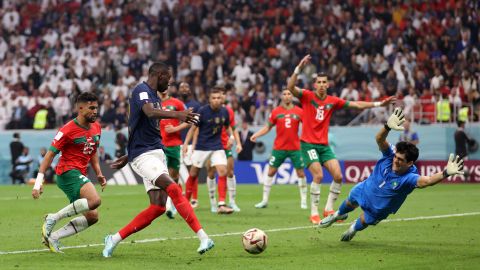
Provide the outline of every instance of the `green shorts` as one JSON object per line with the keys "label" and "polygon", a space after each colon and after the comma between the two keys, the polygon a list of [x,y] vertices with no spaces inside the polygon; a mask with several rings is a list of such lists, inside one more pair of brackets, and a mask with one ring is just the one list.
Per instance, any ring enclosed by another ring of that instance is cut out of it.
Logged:
{"label": "green shorts", "polygon": [[301,142],[301,151],[307,167],[314,162],[318,162],[323,165],[326,162],[333,159],[337,159],[331,148],[329,145],[316,144],[312,144],[304,142]]}
{"label": "green shorts", "polygon": [[74,169],[65,172],[62,174],[57,176],[56,182],[58,187],[66,194],[71,203],[79,199],[80,197],[80,190],[85,183],[92,182],[78,170]]}
{"label": "green shorts", "polygon": [[284,162],[287,157],[291,160],[294,166],[294,168],[299,169],[304,168],[304,164],[301,152],[300,150],[273,150],[269,161],[269,165],[272,167],[277,168]]}
{"label": "green shorts", "polygon": [[231,149],[225,149],[225,153],[228,160],[229,157],[233,157],[233,153]]}
{"label": "green shorts", "polygon": [[170,168],[177,170],[181,169],[180,168],[180,146],[172,146],[168,147],[164,147],[164,149],[163,150],[166,156],[167,162],[167,167]]}

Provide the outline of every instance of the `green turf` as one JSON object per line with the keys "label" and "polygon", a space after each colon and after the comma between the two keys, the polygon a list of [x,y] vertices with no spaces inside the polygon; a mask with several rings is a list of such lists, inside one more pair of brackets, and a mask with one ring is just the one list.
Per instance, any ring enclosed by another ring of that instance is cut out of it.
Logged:
{"label": "green turf", "polygon": [[[299,210],[299,190],[294,186],[273,186],[270,204],[267,209],[256,209],[252,207],[261,197],[261,186],[239,185],[237,200],[242,212],[228,216],[220,216],[209,212],[206,186],[200,185],[200,206],[196,212],[208,234],[220,234],[245,231],[250,228],[255,227],[266,230],[269,238],[269,246],[262,255],[249,255],[242,249],[240,234],[212,237],[216,245],[213,250],[202,256],[197,254],[198,240],[181,238],[195,236],[180,217],[170,220],[163,216],[149,227],[127,239],[125,244],[119,245],[112,258],[104,259],[101,255],[102,246],[66,249],[64,254],[53,254],[45,251],[20,254],[0,254],[0,269],[221,269],[382,269],[478,269],[480,262],[480,215],[383,223],[360,232],[349,244],[338,241],[346,226],[336,226],[321,230],[308,227],[309,210]],[[31,187],[1,186],[0,191],[0,251],[5,252],[43,249],[40,239],[41,226],[44,213],[55,211],[66,205],[67,201],[59,189],[48,185],[42,198],[36,202],[30,198]],[[76,246],[84,244],[101,244],[105,234],[115,232],[127,223],[141,210],[148,205],[143,186],[132,187],[108,187],[102,195],[99,223],[78,235],[61,241],[66,246]],[[464,213],[480,211],[480,185],[466,184],[462,185],[441,185],[417,191],[410,195],[403,207],[391,219]],[[144,243],[131,243],[132,240],[167,238],[169,240]],[[322,189],[321,206],[325,202],[328,188],[325,184]],[[341,199],[345,198],[351,185],[344,188]],[[359,214],[358,210],[348,219],[349,223]],[[267,231],[273,229],[301,228],[279,231]]]}

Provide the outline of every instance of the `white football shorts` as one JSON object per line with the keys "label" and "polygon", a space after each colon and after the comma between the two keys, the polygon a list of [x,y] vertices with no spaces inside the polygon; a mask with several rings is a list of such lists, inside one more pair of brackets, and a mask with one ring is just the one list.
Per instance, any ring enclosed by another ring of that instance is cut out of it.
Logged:
{"label": "white football shorts", "polygon": [[206,151],[198,150],[194,150],[194,151],[192,155],[192,165],[198,168],[202,168],[207,160],[210,159],[210,162],[211,166],[223,165],[227,166],[227,160],[226,155],[224,150],[222,149],[223,150]]}
{"label": "white football shorts", "polygon": [[154,183],[159,176],[163,174],[168,174],[168,170],[166,161],[166,157],[162,149],[158,149],[156,150],[152,150],[142,154],[134,159],[131,163],[131,167],[136,173],[142,177],[144,184],[145,188],[147,192],[151,190],[160,189],[159,187],[156,187]]}

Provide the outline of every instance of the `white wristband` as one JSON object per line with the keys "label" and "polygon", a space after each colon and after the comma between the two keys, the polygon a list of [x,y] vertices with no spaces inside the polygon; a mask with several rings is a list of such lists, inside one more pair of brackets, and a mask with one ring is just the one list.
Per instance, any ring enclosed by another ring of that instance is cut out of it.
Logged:
{"label": "white wristband", "polygon": [[38,190],[40,189],[43,183],[44,177],[44,173],[40,173],[40,171],[37,175],[35,182],[34,187],[33,189]]}
{"label": "white wristband", "polygon": [[299,75],[301,72],[301,70],[299,66],[296,66],[295,71],[294,69],[294,74],[297,75]]}
{"label": "white wristband", "polygon": [[235,138],[234,135],[230,135],[229,139],[230,138],[232,140],[236,139]]}
{"label": "white wristband", "polygon": [[377,101],[375,102],[373,102],[373,106],[376,107],[380,107],[381,106],[381,102]]}

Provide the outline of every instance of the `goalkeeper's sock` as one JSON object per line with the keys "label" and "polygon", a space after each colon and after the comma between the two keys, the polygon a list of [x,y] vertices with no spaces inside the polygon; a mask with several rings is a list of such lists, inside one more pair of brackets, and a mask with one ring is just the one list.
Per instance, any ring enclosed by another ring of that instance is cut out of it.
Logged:
{"label": "goalkeeper's sock", "polygon": [[271,190],[271,187],[273,183],[273,177],[269,176],[266,176],[268,177],[264,180],[263,191],[263,195],[262,202],[267,203],[268,203],[269,199],[269,195]]}
{"label": "goalkeeper's sock", "polygon": [[90,210],[88,204],[88,202],[86,198],[81,198],[83,199],[79,199],[68,205],[54,214],[52,214],[52,217],[57,221],[58,221],[66,217],[68,217],[72,216],[86,212]]}
{"label": "goalkeeper's sock", "polygon": [[358,218],[354,224],[353,227],[355,231],[360,231],[368,227],[368,225],[362,223],[360,218]]}
{"label": "goalkeeper's sock", "polygon": [[227,185],[227,177],[225,176],[219,176],[218,179],[218,186],[219,202],[224,202],[226,201]]}
{"label": "goalkeeper's sock", "polygon": [[318,184],[312,181],[311,186],[311,195],[311,216],[314,216],[319,215],[318,211],[318,207],[320,199],[320,184]]}
{"label": "goalkeeper's sock", "polygon": [[216,180],[215,178],[211,178],[207,177],[206,183],[207,181],[207,186],[209,194],[210,202],[211,206],[217,207],[215,206],[217,205],[216,198],[215,194],[216,192]]}
{"label": "goalkeeper's sock", "polygon": [[229,203],[234,204],[235,204],[236,192],[236,178],[234,174],[233,177],[227,177],[227,184],[229,199]]}
{"label": "goalkeeper's sock", "polygon": [[347,205],[347,200],[344,200],[340,206],[338,210],[338,214],[341,215],[347,214],[348,213],[354,210],[356,208],[350,207]]}
{"label": "goalkeeper's sock", "polygon": [[121,239],[124,239],[130,235],[139,231],[150,225],[153,220],[162,215],[165,211],[165,207],[151,204],[148,208],[145,209],[141,212],[128,224],[118,232]]}
{"label": "goalkeeper's sock", "polygon": [[182,194],[181,188],[177,185],[179,184],[171,183],[166,189],[167,194],[172,200],[178,212],[184,219],[188,224],[194,232],[198,232],[202,228],[189,202]]}
{"label": "goalkeeper's sock", "polygon": [[198,180],[198,177],[195,177],[189,176],[186,182],[185,186],[186,191],[185,192],[185,197],[189,200],[191,199],[193,192],[194,186]]}
{"label": "goalkeeper's sock", "polygon": [[52,233],[50,237],[56,240],[67,237],[80,232],[84,230],[89,227],[88,221],[87,221],[86,217],[82,215],[73,219],[68,223],[58,230]]}
{"label": "goalkeeper's sock", "polygon": [[341,191],[341,188],[342,184],[337,182],[333,181],[330,186],[330,191],[328,196],[327,201],[325,208],[326,211],[331,211],[333,210],[333,206],[337,199]]}

